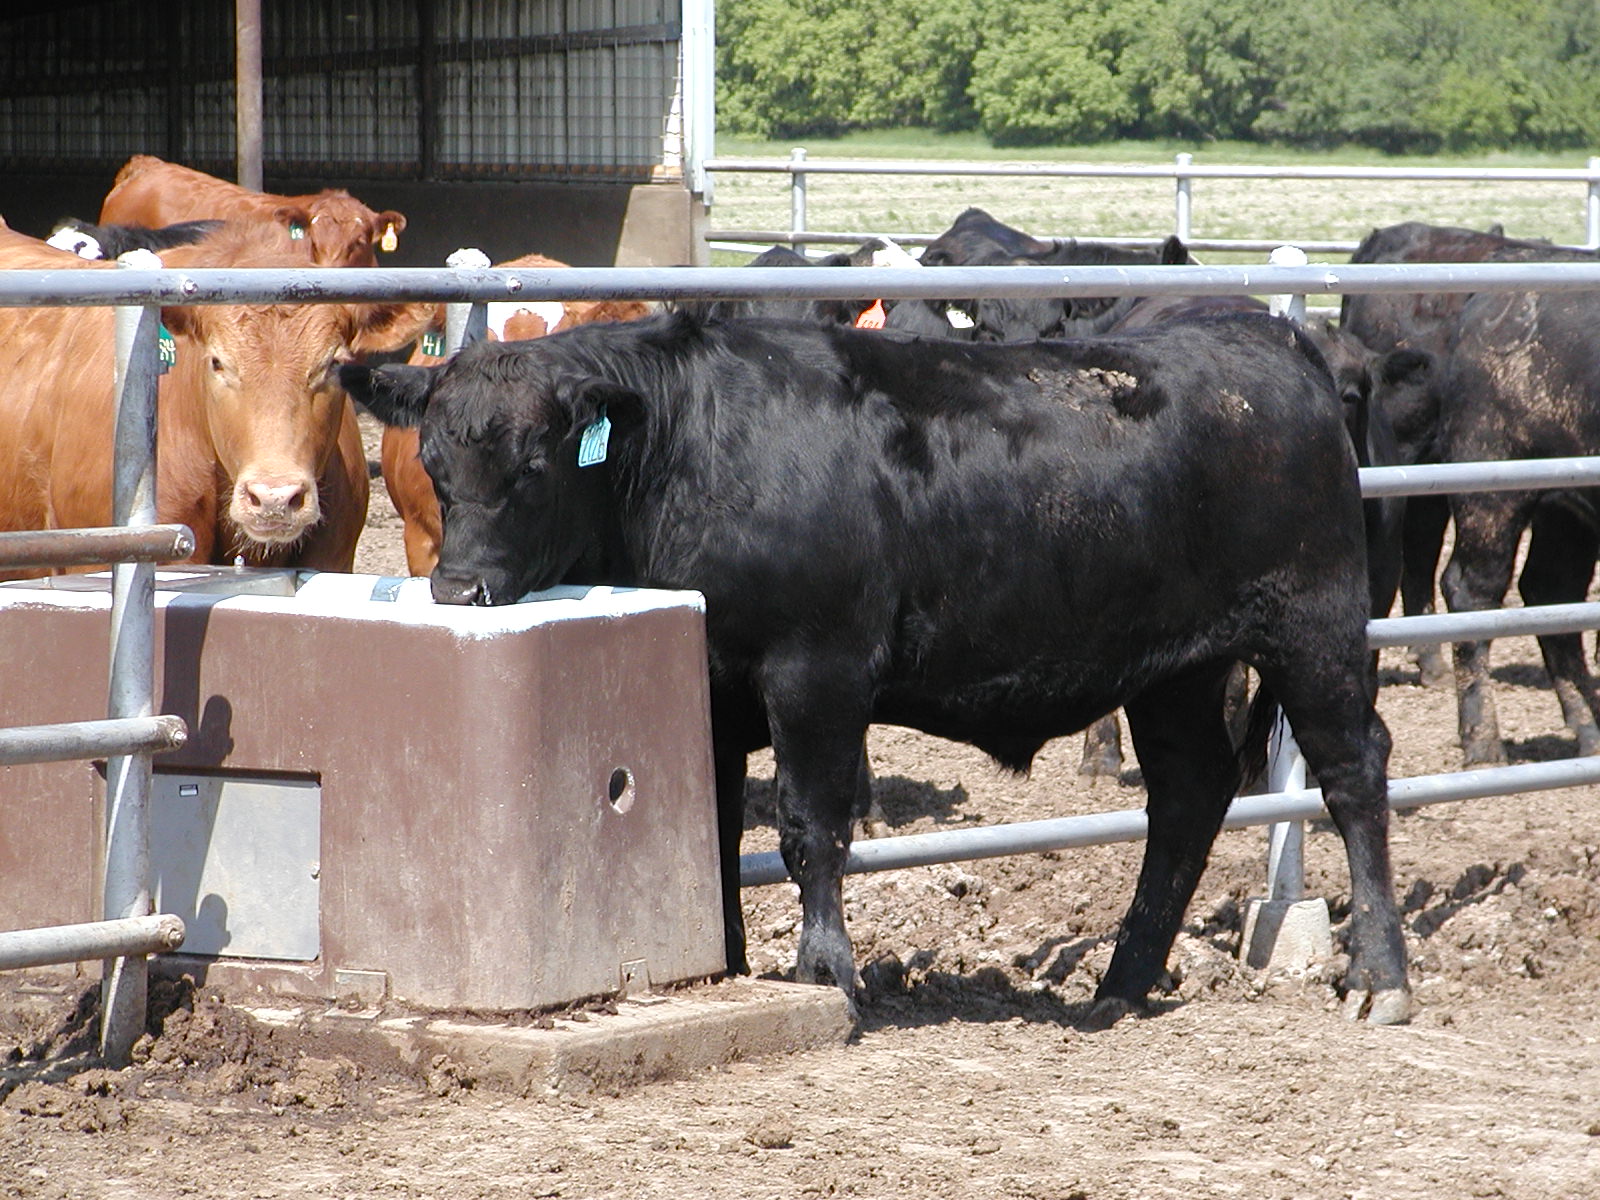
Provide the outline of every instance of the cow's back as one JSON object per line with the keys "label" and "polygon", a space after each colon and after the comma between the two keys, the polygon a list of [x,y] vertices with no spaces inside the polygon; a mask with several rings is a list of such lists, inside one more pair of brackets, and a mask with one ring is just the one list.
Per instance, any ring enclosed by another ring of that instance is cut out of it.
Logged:
{"label": "cow's back", "polygon": [[192,169],[147,155],[135,155],[120,170],[100,209],[99,224],[128,224],[159,227],[185,221],[209,218],[228,219],[258,215],[258,206],[246,189]]}
{"label": "cow's back", "polygon": [[[695,407],[700,422],[672,403],[678,462],[702,461],[661,506],[675,514],[675,536],[655,544],[656,528],[641,529],[632,550],[645,584],[702,589],[714,627],[732,613],[755,629],[800,622],[877,631],[860,652],[891,656],[880,718],[976,740],[988,750],[1011,732],[1077,727],[1119,704],[1172,663],[1244,656],[1253,635],[1283,618],[1283,604],[1321,606],[1320,618],[1358,638],[1367,605],[1362,516],[1353,454],[1325,366],[1294,327],[1273,318],[1245,316],[1175,322],[1137,335],[987,347],[757,321],[708,327],[702,360],[742,364]],[[721,561],[718,545],[750,544],[749,529],[762,530],[761,544],[736,562]],[[1011,663],[1002,679],[984,664]],[[1150,599],[1131,612],[1129,595]]]}

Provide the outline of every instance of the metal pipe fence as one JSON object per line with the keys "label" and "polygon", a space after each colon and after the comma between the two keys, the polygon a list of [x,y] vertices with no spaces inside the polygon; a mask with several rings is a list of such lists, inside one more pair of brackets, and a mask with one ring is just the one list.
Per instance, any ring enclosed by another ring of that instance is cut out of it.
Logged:
{"label": "metal pipe fence", "polygon": [[[804,148],[794,148],[789,159],[713,157],[704,162],[707,172],[778,174],[789,176],[791,223],[789,230],[708,228],[704,240],[734,248],[783,242],[793,246],[857,244],[873,236],[888,237],[903,245],[926,245],[938,235],[911,231],[871,233],[812,230],[808,226],[808,181],[811,176],[837,175],[1048,178],[1077,179],[1171,180],[1174,194],[1173,233],[1192,249],[1265,252],[1289,239],[1309,253],[1350,253],[1359,243],[1345,240],[1305,241],[1289,238],[1271,240],[1198,237],[1193,232],[1194,182],[1207,179],[1294,181],[1534,182],[1584,186],[1585,248],[1600,248],[1600,156],[1589,157],[1584,168],[1292,166],[1196,165],[1190,153],[1178,153],[1172,165],[938,162],[905,160],[812,160]],[[1079,238],[1084,241],[1130,246],[1157,245],[1160,238]]]}
{"label": "metal pipe fence", "polygon": [[[154,533],[155,362],[159,307],[164,304],[444,301],[452,306],[449,322],[451,348],[484,324],[482,305],[504,300],[822,298],[1186,295],[1298,295],[1333,292],[1600,290],[1600,263],[1315,266],[1279,264],[1260,267],[1002,267],[898,269],[607,268],[515,269],[485,267],[257,270],[0,271],[0,306],[118,306],[118,386],[123,399],[118,422],[115,518],[135,542],[168,535]],[[45,737],[110,754],[105,922],[66,959],[115,955],[106,983],[101,1051],[114,1060],[125,1057],[144,1020],[144,950],[125,949],[126,922],[150,917],[145,819],[152,750],[181,741],[181,732],[153,713],[153,571],[146,561],[119,568],[114,583],[113,681],[107,729],[66,728]],[[1597,480],[1596,459],[1384,469],[1363,478],[1369,496],[1460,490],[1477,475],[1494,487],[1559,486]],[[1373,621],[1374,645],[1503,633],[1600,626],[1600,606],[1575,606]],[[1600,781],[1600,760],[1540,764],[1537,776],[1523,767],[1393,782],[1390,799],[1427,795],[1447,799]],[[1320,814],[1315,792],[1236,800],[1230,821],[1281,821]],[[852,862],[883,861],[899,838],[862,846]],[[0,963],[8,951],[41,931],[0,934]],[[0,753],[29,754],[25,732]],[[746,882],[772,867],[746,859]],[[988,856],[942,844],[941,855]],[[1075,819],[1127,824],[1126,816]],[[984,832],[982,840],[1013,836]]]}

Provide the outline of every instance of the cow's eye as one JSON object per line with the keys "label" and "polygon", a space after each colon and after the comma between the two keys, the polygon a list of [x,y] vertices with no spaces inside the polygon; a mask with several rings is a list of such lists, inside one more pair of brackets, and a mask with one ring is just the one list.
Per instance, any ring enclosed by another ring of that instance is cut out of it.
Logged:
{"label": "cow's eye", "polygon": [[224,365],[219,357],[213,355],[210,360],[210,367],[213,372],[219,374],[224,371]]}

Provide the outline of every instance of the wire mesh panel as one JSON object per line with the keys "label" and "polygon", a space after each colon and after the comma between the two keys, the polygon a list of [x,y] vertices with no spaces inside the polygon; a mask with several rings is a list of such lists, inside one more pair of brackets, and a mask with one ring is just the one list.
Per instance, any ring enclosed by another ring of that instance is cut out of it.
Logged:
{"label": "wire mesh panel", "polygon": [[[644,180],[661,174],[664,136],[675,127],[682,0],[404,0],[277,0],[262,6],[264,161],[270,174],[311,177],[329,175],[403,179],[519,178]],[[16,171],[104,170],[137,153],[150,153],[229,176],[236,158],[232,0],[167,0],[162,5],[117,0],[0,19],[0,169]]]}

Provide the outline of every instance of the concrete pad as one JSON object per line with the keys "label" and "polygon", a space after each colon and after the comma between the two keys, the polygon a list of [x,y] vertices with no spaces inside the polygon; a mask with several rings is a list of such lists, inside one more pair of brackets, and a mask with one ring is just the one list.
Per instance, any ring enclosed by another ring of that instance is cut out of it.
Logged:
{"label": "concrete pad", "polygon": [[765,980],[735,979],[669,993],[647,994],[617,1001],[617,1013],[586,1013],[555,1018],[548,1028],[437,1015],[396,1016],[331,1008],[310,1013],[301,1008],[246,1007],[257,1020],[342,1039],[356,1037],[379,1039],[398,1050],[404,1060],[428,1068],[442,1055],[453,1072],[469,1085],[524,1096],[597,1092],[612,1093],[653,1080],[685,1076],[712,1066],[845,1043],[854,1030],[843,993],[836,988]]}
{"label": "concrete pad", "polygon": [[1240,959],[1249,967],[1272,971],[1303,972],[1316,962],[1328,960],[1332,953],[1331,921],[1326,899],[1269,900],[1257,897],[1247,902],[1241,941]]}

